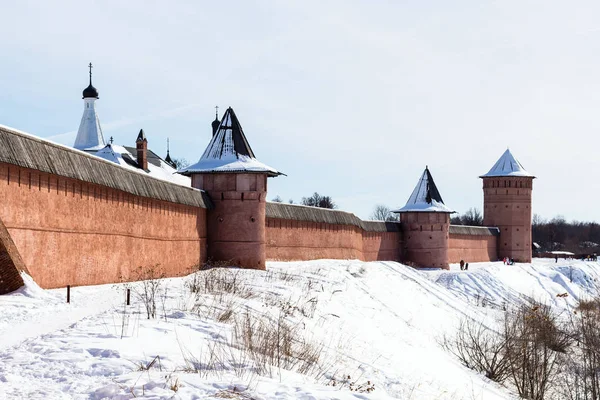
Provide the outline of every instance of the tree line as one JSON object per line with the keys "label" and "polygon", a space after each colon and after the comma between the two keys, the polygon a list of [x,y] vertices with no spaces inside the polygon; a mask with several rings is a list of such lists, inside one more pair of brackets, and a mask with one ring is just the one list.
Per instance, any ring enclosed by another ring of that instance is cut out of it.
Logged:
{"label": "tree line", "polygon": [[[337,205],[330,196],[325,196],[315,192],[310,196],[306,197],[302,197],[300,204],[306,206],[322,208],[331,209],[337,209]],[[270,200],[273,202],[282,203],[283,201],[281,197],[278,195],[274,198]],[[293,199],[289,199],[288,204],[295,204]]]}
{"label": "tree line", "polygon": [[532,240],[540,245],[543,251],[569,251],[577,254],[584,253],[598,252],[600,245],[600,225],[595,222],[585,222],[577,221],[567,222],[564,217],[560,215],[548,220],[543,219],[540,215],[534,214],[532,221]]}

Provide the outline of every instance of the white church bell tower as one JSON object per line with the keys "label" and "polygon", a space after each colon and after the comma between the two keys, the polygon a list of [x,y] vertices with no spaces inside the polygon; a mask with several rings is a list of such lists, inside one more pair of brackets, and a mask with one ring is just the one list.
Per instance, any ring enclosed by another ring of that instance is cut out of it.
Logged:
{"label": "white church bell tower", "polygon": [[76,139],[74,145],[76,149],[84,150],[85,149],[97,149],[105,146],[106,144],[104,140],[98,116],[95,109],[95,101],[99,98],[97,89],[92,84],[92,65],[90,62],[89,66],[89,70],[90,79],[89,86],[83,90],[84,110]]}

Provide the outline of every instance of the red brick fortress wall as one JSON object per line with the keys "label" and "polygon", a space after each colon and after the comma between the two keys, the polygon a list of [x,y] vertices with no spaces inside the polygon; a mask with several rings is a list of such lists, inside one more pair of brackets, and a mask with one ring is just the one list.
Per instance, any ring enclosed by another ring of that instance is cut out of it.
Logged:
{"label": "red brick fortress wall", "polygon": [[324,259],[357,259],[365,261],[373,261],[380,260],[397,261],[399,257],[400,237],[399,232],[369,232],[355,226],[267,218],[266,235],[266,259],[271,260],[286,261]]}
{"label": "red brick fortress wall", "polygon": [[135,271],[139,267],[151,267],[159,265],[158,269],[168,276],[178,276],[188,273],[190,269],[206,259],[206,209],[133,195],[117,189],[51,174],[0,162],[0,215],[26,266],[36,282],[44,288],[63,287],[67,285],[89,285],[136,279]]}
{"label": "red brick fortress wall", "polygon": [[459,226],[451,225],[449,231],[449,242],[448,257],[450,263],[457,263],[463,260],[466,262],[473,262],[496,261],[498,258],[498,251],[497,246],[499,233],[497,228]]}
{"label": "red brick fortress wall", "polygon": [[399,257],[401,235],[397,224],[371,221],[362,221],[353,214],[335,210],[320,209],[308,207],[274,203],[267,203],[266,234],[266,259],[271,260],[288,261],[322,259],[357,259],[365,261],[383,260],[397,261]]}
{"label": "red brick fortress wall", "polygon": [[401,232],[381,232],[377,231],[373,232],[369,231],[362,231],[363,247],[363,256],[362,260],[367,261],[397,261],[400,259],[401,237]]}

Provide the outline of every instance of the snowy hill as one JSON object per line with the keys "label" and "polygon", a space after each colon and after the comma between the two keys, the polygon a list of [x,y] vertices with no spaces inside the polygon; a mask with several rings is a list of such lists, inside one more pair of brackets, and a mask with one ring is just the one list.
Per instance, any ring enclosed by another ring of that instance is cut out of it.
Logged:
{"label": "snowy hill", "polygon": [[[0,299],[0,398],[57,399],[203,398],[276,399],[494,399],[517,398],[514,393],[463,366],[439,344],[442,335],[454,332],[464,315],[482,322],[495,320],[506,305],[533,297],[563,307],[575,304],[577,298],[594,295],[599,279],[598,263],[539,261],[529,264],[506,266],[501,263],[472,264],[468,273],[453,265],[451,271],[418,271],[398,263],[320,260],[311,262],[267,263],[268,272],[228,269],[202,271],[188,277],[156,281],[156,319],[147,319],[146,307],[137,294],[144,291],[141,283],[72,288],[72,304],[65,304],[65,290],[40,290],[29,280],[26,287]],[[125,305],[126,288],[133,288],[131,307]],[[567,292],[566,299],[555,296]]]}

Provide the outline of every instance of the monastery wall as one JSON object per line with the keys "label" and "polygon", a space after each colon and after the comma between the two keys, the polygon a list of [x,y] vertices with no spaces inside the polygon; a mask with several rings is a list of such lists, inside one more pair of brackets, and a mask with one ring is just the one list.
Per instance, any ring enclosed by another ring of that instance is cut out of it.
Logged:
{"label": "monastery wall", "polygon": [[380,222],[364,221],[352,214],[340,211],[314,208],[275,203],[266,203],[266,260],[292,261],[297,260],[330,259],[359,259],[365,261],[384,260],[397,261],[400,255],[401,237],[397,224]]}
{"label": "monastery wall", "polygon": [[449,263],[457,263],[463,260],[469,263],[473,262],[494,261],[498,260],[498,237],[499,233],[497,228],[459,226],[451,225],[449,236],[448,255]]}
{"label": "monastery wall", "polygon": [[399,260],[400,242],[400,232],[370,232],[351,225],[340,225],[302,221],[267,218],[266,227],[266,260],[286,261],[324,259],[357,259],[365,261],[371,261],[382,260],[395,261]]}
{"label": "monastery wall", "polygon": [[42,287],[47,288],[108,283],[124,280],[136,280],[136,270],[140,267],[156,267],[161,272],[168,276],[184,275],[206,259],[206,209],[194,206],[181,204],[135,195],[109,187],[0,162],[0,217],[34,280]]}

